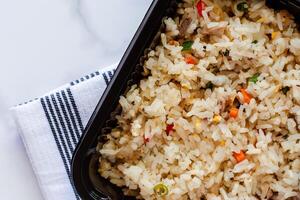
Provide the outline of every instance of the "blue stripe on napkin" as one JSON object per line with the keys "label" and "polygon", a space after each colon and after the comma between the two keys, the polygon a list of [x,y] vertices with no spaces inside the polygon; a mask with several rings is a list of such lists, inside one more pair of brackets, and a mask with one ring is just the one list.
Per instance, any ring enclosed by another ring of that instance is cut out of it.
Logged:
{"label": "blue stripe on napkin", "polygon": [[66,90],[67,92],[68,98],[69,96],[69,100],[71,104],[71,105],[73,108],[77,121],[78,124],[81,131],[82,133],[84,128],[83,127],[83,126],[81,118],[76,104],[72,93],[70,89],[71,88],[67,88]]}
{"label": "blue stripe on napkin", "polygon": [[80,137],[84,130],[83,124],[80,116],[79,111],[72,93],[71,88],[75,85],[92,78],[96,77],[100,75],[104,78],[106,85],[108,85],[113,76],[115,70],[111,70],[105,72],[101,74],[98,71],[90,74],[79,79],[71,82],[70,86],[58,92],[53,93],[43,97],[39,99],[48,122],[53,135],[54,139],[63,162],[66,172],[68,175],[70,182],[72,186],[77,200],[81,199],[80,198],[75,189],[72,181],[71,174],[71,163],[72,155],[80,138]]}
{"label": "blue stripe on napkin", "polygon": [[[74,191],[77,200],[80,199],[78,195],[75,190],[74,185],[71,178],[71,163],[72,155],[77,144],[80,138],[75,138],[76,134],[71,128],[71,121],[68,115],[64,115],[64,105],[60,103],[59,105],[56,103],[60,101],[57,99],[62,99],[61,93],[65,92],[64,90],[60,93],[56,93],[56,98],[54,94],[46,96],[40,99],[40,101],[47,119],[54,138],[56,144],[60,154],[67,174]],[[67,101],[64,103],[67,103],[74,101],[72,96],[67,92]],[[77,107],[74,107],[72,103],[70,104],[72,109],[75,113],[78,112]],[[72,114],[73,116],[78,122],[82,123],[80,117]],[[78,124],[74,123],[73,126],[78,126]],[[83,133],[81,129],[79,134]]]}
{"label": "blue stripe on napkin", "polygon": [[[70,85],[73,86],[80,83],[81,82],[83,82],[92,78],[100,75],[100,73],[101,72],[97,71],[93,73],[92,73],[74,81],[70,82]],[[111,70],[107,71],[103,73],[102,74],[102,75],[104,79],[106,84],[108,85],[109,82],[112,78],[115,71],[116,70]]]}
{"label": "blue stripe on napkin", "polygon": [[[99,73],[101,72],[97,71],[93,73],[92,73],[81,78],[76,80],[69,83],[71,87],[85,81],[98,76],[101,74]],[[108,85],[113,76],[113,75],[115,71],[115,69],[113,70],[109,70],[103,73],[102,74],[103,77],[105,81],[106,85]],[[32,99],[28,101],[21,103],[17,105],[15,105],[15,107],[25,105],[29,103],[33,102],[40,99],[41,98],[36,98]]]}
{"label": "blue stripe on napkin", "polygon": [[102,75],[105,81],[106,85],[108,85],[109,81],[108,77],[106,73],[102,73]]}

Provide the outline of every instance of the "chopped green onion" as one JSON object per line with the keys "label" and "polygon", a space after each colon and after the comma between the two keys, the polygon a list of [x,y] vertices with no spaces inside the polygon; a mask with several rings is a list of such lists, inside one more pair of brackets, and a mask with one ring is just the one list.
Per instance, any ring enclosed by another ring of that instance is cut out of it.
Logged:
{"label": "chopped green onion", "polygon": [[286,96],[287,93],[290,89],[290,87],[286,86],[287,87],[283,87],[281,90]]}
{"label": "chopped green onion", "polygon": [[258,40],[254,40],[253,39],[252,44],[257,44],[258,42]]}
{"label": "chopped green onion", "polygon": [[237,4],[237,10],[243,12],[247,12],[249,7],[247,3],[248,2],[243,1]]}
{"label": "chopped green onion", "polygon": [[191,50],[192,44],[193,46],[193,41],[186,41],[182,44],[183,48],[182,51],[187,51]]}
{"label": "chopped green onion", "polygon": [[168,188],[165,184],[161,183],[160,183],[156,185],[155,185],[153,189],[155,193],[156,194],[160,196],[166,196],[168,193]]}
{"label": "chopped green onion", "polygon": [[214,85],[213,84],[210,80],[208,83],[207,82],[205,88],[207,89],[211,89],[212,90]]}
{"label": "chopped green onion", "polygon": [[257,73],[253,75],[253,76],[249,78],[249,82],[251,82],[256,83],[258,80],[259,74]]}

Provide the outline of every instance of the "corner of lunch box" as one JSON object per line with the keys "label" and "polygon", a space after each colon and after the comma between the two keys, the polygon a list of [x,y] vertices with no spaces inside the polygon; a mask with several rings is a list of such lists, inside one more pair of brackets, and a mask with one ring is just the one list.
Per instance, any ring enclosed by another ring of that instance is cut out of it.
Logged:
{"label": "corner of lunch box", "polygon": [[82,199],[96,200],[101,199],[114,199],[118,200],[131,198],[124,197],[122,191],[107,180],[101,177],[98,173],[98,166],[99,156],[96,151],[96,147],[98,142],[98,137],[103,129],[107,126],[106,121],[117,106],[119,98],[127,87],[128,85],[128,80],[134,80],[133,72],[140,61],[140,57],[144,56],[144,51],[149,47],[156,35],[162,23],[161,24],[163,18],[166,14],[172,3],[176,4],[176,0],[154,0],[151,5],[130,44],[120,62],[117,68],[114,76],[102,96],[93,113],[75,150],[72,160],[72,177],[75,188]]}
{"label": "corner of lunch box", "polygon": [[284,9],[289,11],[292,15],[294,15],[295,19],[299,24],[300,20],[300,0],[266,0],[266,4],[270,7],[274,8],[276,10]]}

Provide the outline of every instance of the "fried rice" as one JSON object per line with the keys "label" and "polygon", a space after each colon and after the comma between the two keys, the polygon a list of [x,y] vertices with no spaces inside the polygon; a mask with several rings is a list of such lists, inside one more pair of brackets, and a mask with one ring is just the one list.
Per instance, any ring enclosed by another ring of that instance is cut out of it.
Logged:
{"label": "fried rice", "polygon": [[195,200],[204,199],[212,200],[263,199],[299,199],[300,182],[300,35],[292,16],[287,11],[275,11],[267,7],[264,0],[235,1],[225,0],[184,0],[178,7],[176,17],[164,19],[165,30],[161,35],[161,43],[149,53],[144,66],[145,78],[131,88],[119,101],[122,108],[121,114],[117,116],[118,124],[106,137],[106,142],[98,144],[98,150],[101,154],[99,162],[99,172],[101,176],[109,179],[111,183],[123,188],[124,194],[141,199]]}

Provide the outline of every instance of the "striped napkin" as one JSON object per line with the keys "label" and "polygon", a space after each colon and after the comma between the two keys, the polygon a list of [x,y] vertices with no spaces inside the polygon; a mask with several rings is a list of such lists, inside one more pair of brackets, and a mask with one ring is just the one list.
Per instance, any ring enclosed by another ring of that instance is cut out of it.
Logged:
{"label": "striped napkin", "polygon": [[79,199],[71,180],[71,161],[74,150],[87,123],[101,96],[112,77],[116,64],[112,66],[83,77],[80,79],[65,85],[41,97],[19,105],[12,108],[13,115],[15,119],[17,127],[22,138],[29,158],[41,189],[43,195],[46,200],[72,200]]}

